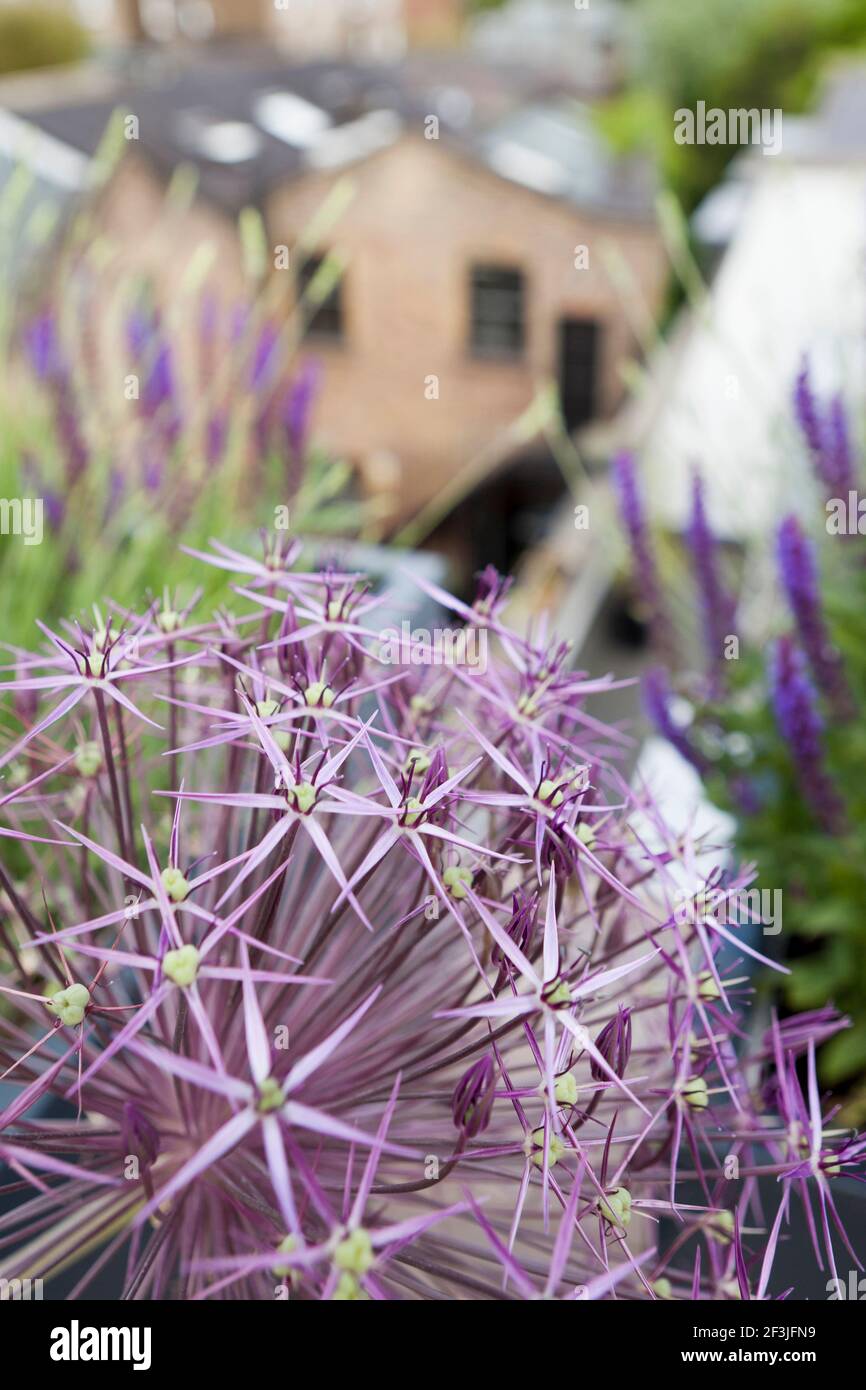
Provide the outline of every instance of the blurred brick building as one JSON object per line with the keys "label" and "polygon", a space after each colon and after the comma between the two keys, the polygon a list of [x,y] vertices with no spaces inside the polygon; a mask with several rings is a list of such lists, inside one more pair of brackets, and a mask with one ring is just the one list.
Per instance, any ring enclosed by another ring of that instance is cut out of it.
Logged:
{"label": "blurred brick building", "polygon": [[465,0],[41,0],[70,12],[101,42],[172,42],[244,37],[268,40],[296,57],[347,56],[392,59],[413,45],[444,45],[457,41],[464,18]]}
{"label": "blurred brick building", "polygon": [[[81,91],[67,101],[57,78],[40,103],[31,92],[12,118],[46,142],[44,155],[92,156],[112,111],[120,106],[136,115],[137,133],[109,184],[98,194],[97,225],[118,267],[148,279],[155,295],[177,315],[196,253],[206,243],[214,256],[210,287],[229,304],[243,292],[238,215],[248,205],[260,210],[271,249],[287,247],[287,267],[271,270],[272,305],[285,322],[331,252],[346,266],[342,278],[309,318],[304,347],[324,368],[314,428],[323,442],[355,464],[370,490],[393,493],[395,518],[407,517],[455,478],[470,460],[506,432],[547,382],[557,383],[569,429],[610,413],[620,401],[624,366],[636,349],[621,291],[606,269],[607,252],[619,258],[650,312],[660,307],[667,267],[654,219],[652,174],[641,160],[613,158],[598,139],[588,106],[539,71],[482,62],[469,56],[368,65],[322,62],[291,66],[261,52],[207,49],[206,55],[135,80],[127,76],[94,102]],[[198,195],[186,212],[165,211],[166,188],[180,163],[195,167]],[[337,187],[342,191],[340,216],[319,217]],[[539,465],[527,471],[529,491],[540,488]]]}

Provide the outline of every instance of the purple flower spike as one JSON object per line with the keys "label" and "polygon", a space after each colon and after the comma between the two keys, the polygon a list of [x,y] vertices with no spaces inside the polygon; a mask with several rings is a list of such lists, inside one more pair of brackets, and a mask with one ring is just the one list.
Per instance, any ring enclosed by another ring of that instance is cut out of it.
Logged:
{"label": "purple flower spike", "polygon": [[25,347],[32,366],[38,378],[42,381],[54,380],[64,372],[63,358],[58,335],[56,318],[52,312],[45,312],[36,317],[26,328],[24,334]]}
{"label": "purple flower spike", "polygon": [[673,696],[665,671],[661,668],[655,668],[645,675],[643,683],[644,706],[648,717],[660,735],[668,741],[685,760],[702,773],[707,770],[707,762],[693,746],[683,728],[677,724],[671,711]]}
{"label": "purple flower spike", "polygon": [[697,473],[693,477],[692,510],[687,536],[701,597],[705,637],[711,668],[716,675],[723,661],[725,640],[733,631],[735,616],[734,603],[725,590],[718,572],[716,543],[707,519],[704,501],[703,482]]}
{"label": "purple flower spike", "polygon": [[777,556],[782,583],[797,627],[799,639],[807,656],[816,684],[829,698],[838,717],[850,718],[854,710],[840,655],[832,646],[821,611],[815,547],[804,533],[796,517],[790,514],[780,525],[777,540]]}
{"label": "purple flower spike", "polygon": [[804,356],[800,371],[796,379],[794,394],[794,407],[797,420],[806,442],[816,461],[821,459],[823,454],[823,437],[821,423],[811,381],[811,376],[808,358]]}
{"label": "purple flower spike", "polygon": [[674,655],[675,647],[671,626],[663,605],[649,528],[637,480],[634,456],[625,450],[614,457],[611,464],[611,478],[618,502],[621,520],[628,537],[631,549],[635,585],[642,607],[646,610],[655,643],[668,658]]}
{"label": "purple flower spike", "polygon": [[837,394],[831,402],[828,425],[828,471],[833,479],[837,495],[844,498],[855,485],[855,473],[847,412],[841,395]]}
{"label": "purple flower spike", "polygon": [[804,667],[802,656],[789,635],[778,638],[772,652],[770,666],[770,677],[773,705],[777,723],[795,761],[797,777],[805,797],[820,822],[830,831],[839,829],[842,816],[842,805],[824,769],[822,742],[823,723],[816,707],[815,693]]}
{"label": "purple flower spike", "polygon": [[301,460],[306,452],[312,411],[321,378],[321,365],[316,361],[311,359],[306,361],[287,391],[284,404],[284,422],[292,459]]}
{"label": "purple flower spike", "polygon": [[804,357],[803,364],[796,380],[794,395],[794,406],[796,418],[810,453],[815,470],[829,495],[845,498],[856,482],[855,469],[846,408],[842,396],[838,393],[832,398],[825,414],[820,408],[812,387],[808,360]]}

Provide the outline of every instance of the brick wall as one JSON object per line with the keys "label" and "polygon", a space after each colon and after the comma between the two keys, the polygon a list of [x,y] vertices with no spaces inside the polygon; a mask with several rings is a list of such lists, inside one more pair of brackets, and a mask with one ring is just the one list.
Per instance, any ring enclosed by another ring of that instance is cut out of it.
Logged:
{"label": "brick wall", "polygon": [[[505,182],[437,143],[412,136],[343,173],[355,185],[355,198],[321,249],[339,248],[350,261],[343,285],[346,332],[343,346],[307,342],[326,368],[316,423],[319,433],[333,448],[366,467],[383,454],[399,462],[400,514],[411,513],[523,411],[539,385],[557,371],[557,323],[561,316],[596,318],[601,323],[600,407],[609,412],[621,397],[619,366],[634,346],[621,301],[602,267],[601,242],[610,238],[628,262],[651,309],[659,306],[665,278],[664,257],[653,227],[589,219],[574,208]],[[524,357],[518,362],[478,361],[468,351],[468,270],[474,262],[511,264],[524,270],[527,287],[527,331]],[[272,194],[267,216],[273,241],[291,245],[310,223],[333,179],[311,175]],[[590,269],[575,269],[575,246],[590,247]],[[425,399],[425,378],[439,377],[439,400]]]}

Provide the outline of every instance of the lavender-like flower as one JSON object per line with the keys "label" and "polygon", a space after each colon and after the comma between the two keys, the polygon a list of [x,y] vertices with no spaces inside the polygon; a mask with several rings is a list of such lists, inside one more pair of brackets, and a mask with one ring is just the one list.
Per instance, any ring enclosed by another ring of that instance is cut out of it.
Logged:
{"label": "lavender-like flower", "polygon": [[732,634],[735,615],[734,603],[725,590],[718,571],[718,560],[716,543],[706,515],[702,480],[696,472],[693,479],[691,516],[687,537],[701,598],[704,634],[713,678],[716,683],[724,658],[725,639]]}
{"label": "lavender-like flower", "polygon": [[675,645],[669,618],[663,603],[650,532],[638,484],[634,456],[630,452],[622,451],[611,461],[611,477],[618,503],[621,520],[630,543],[635,585],[641,608],[646,612],[654,640],[659,650],[670,659],[675,655]]}
{"label": "lavender-like flower", "polygon": [[778,638],[772,650],[769,673],[773,707],[780,732],[787,743],[795,765],[795,772],[806,802],[811,808],[817,820],[829,831],[839,829],[842,817],[842,804],[825,770],[822,743],[823,723],[817,708],[815,692],[806,672],[802,656],[791,637],[786,635]]}
{"label": "lavender-like flower", "polygon": [[810,368],[808,358],[804,355],[799,372],[796,378],[794,392],[794,406],[796,418],[808,447],[816,462],[820,464],[823,458],[823,430],[812,385]]}
{"label": "lavender-like flower", "polygon": [[283,419],[292,460],[301,460],[305,455],[308,441],[311,413],[319,386],[321,374],[321,364],[313,359],[308,359],[290,385],[284,398]]}
{"label": "lavender-like flower", "polygon": [[40,314],[29,323],[24,331],[24,346],[31,364],[38,379],[45,382],[54,380],[64,371],[63,358],[58,335],[56,317],[50,310]]}
{"label": "lavender-like flower", "polygon": [[846,408],[841,394],[833,395],[826,413],[822,412],[813,390],[808,359],[804,356],[801,368],[796,380],[794,394],[794,408],[797,421],[806,443],[816,472],[828,495],[846,499],[849,491],[855,486],[855,468]]}
{"label": "lavender-like flower", "polygon": [[644,707],[650,721],[661,736],[669,742],[683,758],[702,774],[708,769],[708,763],[704,756],[694,747],[683,728],[676,722],[671,709],[673,695],[665,669],[655,667],[644,675],[642,690]]}
{"label": "lavender-like flower", "polygon": [[832,478],[837,497],[847,498],[849,490],[855,487],[855,471],[847,411],[841,394],[836,394],[831,401],[827,431],[828,436],[827,447],[828,472]]}
{"label": "lavender-like flower", "polygon": [[816,553],[814,545],[805,534],[797,518],[792,514],[785,518],[780,526],[777,539],[777,553],[780,576],[797,628],[799,640],[808,659],[816,684],[830,700],[837,718],[850,718],[855,711],[840,655],[833,647],[825,624],[819,591]]}

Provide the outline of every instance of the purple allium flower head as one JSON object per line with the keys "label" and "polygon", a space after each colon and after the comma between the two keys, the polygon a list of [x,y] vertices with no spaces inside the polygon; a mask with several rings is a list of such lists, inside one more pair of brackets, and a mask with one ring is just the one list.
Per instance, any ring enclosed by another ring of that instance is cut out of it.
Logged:
{"label": "purple allium flower head", "polygon": [[701,598],[703,621],[703,630],[712,672],[716,677],[723,664],[725,639],[732,634],[735,616],[733,600],[726,592],[719,573],[717,547],[707,519],[704,500],[703,483],[699,475],[695,473],[692,486],[692,509],[687,537]]}
{"label": "purple allium flower head", "polygon": [[[814,1075],[814,1046],[843,1022],[813,1015],[775,1028],[756,1056],[780,1076],[770,1112],[741,1011],[749,999],[718,954],[732,934],[708,911],[682,923],[671,911],[671,882],[696,874],[688,835],[668,827],[646,787],[634,796],[616,764],[617,730],[601,717],[614,681],[568,670],[549,636],[512,633],[494,611],[503,583],[490,577],[486,670],[425,664],[398,671],[381,658],[381,595],[348,570],[298,570],[299,546],[267,538],[262,560],[218,544],[193,558],[232,575],[239,605],[212,618],[167,592],[136,615],[112,604],[94,609],[92,626],[67,621],[32,652],[17,651],[0,695],[14,730],[0,748],[0,839],[16,841],[25,869],[12,879],[0,854],[1,938],[9,967],[0,976],[1,1198],[18,1204],[0,1246],[0,1278],[52,1278],[77,1258],[73,1299],[87,1295],[102,1270],[119,1267],[118,1297],[273,1300],[275,1280],[296,1300],[554,1299],[771,1297],[775,1247],[793,1201],[820,1202],[823,1230],[840,1229],[832,1188],[838,1174],[863,1172],[866,1139],[828,1136]],[[760,1209],[753,1177],[776,1175],[770,1210]],[[722,1161],[733,1150],[743,1179],[732,1199]],[[752,869],[730,870],[725,893],[752,882]],[[49,1120],[37,1110],[50,1096],[72,1105]],[[474,611],[440,590],[443,604],[468,622]],[[805,1046],[810,1082],[803,1096],[796,1069]],[[701,1253],[687,1268],[670,1253],[686,1246]],[[660,1237],[662,1216],[678,1228],[676,1243]],[[699,1196],[686,1195],[680,1153]],[[739,939],[738,952],[772,964]]]}
{"label": "purple allium flower head", "polygon": [[669,619],[663,604],[650,531],[638,483],[634,454],[628,451],[620,451],[611,461],[611,478],[619,509],[620,517],[630,544],[635,587],[642,609],[646,612],[654,640],[661,651],[670,657],[674,652],[673,635]]}
{"label": "purple allium flower head", "polygon": [[815,682],[832,703],[835,714],[839,717],[852,717],[853,706],[840,655],[832,646],[822,613],[815,546],[806,536],[795,515],[788,515],[780,525],[777,540],[777,557],[782,584],[797,626],[798,637],[808,659]]}
{"label": "purple allium flower head", "polygon": [[815,692],[805,669],[803,658],[792,637],[786,635],[778,638],[771,652],[769,673],[773,706],[778,727],[789,748],[794,763],[795,773],[807,805],[811,807],[817,820],[829,830],[838,829],[841,820],[842,808],[840,800],[828,777],[824,764],[822,741],[823,722],[817,708]]}

